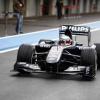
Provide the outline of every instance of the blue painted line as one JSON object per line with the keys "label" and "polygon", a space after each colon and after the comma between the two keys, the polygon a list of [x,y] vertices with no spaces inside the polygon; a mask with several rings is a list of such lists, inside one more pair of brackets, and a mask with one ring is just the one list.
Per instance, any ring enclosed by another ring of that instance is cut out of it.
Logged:
{"label": "blue painted line", "polygon": [[27,34],[12,36],[10,38],[10,36],[3,38],[0,39],[0,51],[13,48],[20,47],[18,46],[24,43],[27,44],[25,43],[30,44],[34,44],[39,43],[37,42],[41,39],[53,39],[58,37],[58,32],[59,32],[57,28],[55,29],[49,30],[37,32],[33,32],[28,34],[27,32]]}
{"label": "blue painted line", "polygon": [[[5,51],[3,50],[8,50],[14,48],[18,48],[21,44],[25,43],[26,44],[34,44],[39,43],[37,42],[41,39],[54,39],[59,37],[59,33],[58,35],[59,31],[59,29],[57,28],[53,29],[51,29],[43,31],[33,32],[25,34],[17,35],[13,36],[9,36],[0,38],[0,52]],[[98,21],[89,23],[81,24],[79,25],[84,25],[89,27],[93,30],[96,29],[100,29],[100,21]]]}

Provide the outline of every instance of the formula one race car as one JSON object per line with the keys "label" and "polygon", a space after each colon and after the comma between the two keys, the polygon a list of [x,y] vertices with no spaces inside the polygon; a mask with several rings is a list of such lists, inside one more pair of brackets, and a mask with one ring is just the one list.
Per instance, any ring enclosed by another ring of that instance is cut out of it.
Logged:
{"label": "formula one race car", "polygon": [[[96,74],[97,68],[97,52],[99,51],[100,45],[100,44],[96,44],[91,46],[91,37],[90,28],[85,26],[80,26],[66,25],[62,25],[59,29],[59,39],[57,40],[51,40],[41,39],[37,45],[22,44],[19,48],[17,56],[17,60],[14,66],[14,71],[16,71],[22,74],[26,74],[38,72],[56,73],[57,74],[75,73],[80,75],[85,79],[94,79]],[[86,36],[88,37],[88,41],[87,46],[82,45],[84,44],[77,43],[76,38],[75,38],[77,35]],[[98,53],[99,55],[98,57],[100,57],[100,54]],[[96,47],[97,45],[97,49]],[[73,39],[74,38],[76,39]]]}

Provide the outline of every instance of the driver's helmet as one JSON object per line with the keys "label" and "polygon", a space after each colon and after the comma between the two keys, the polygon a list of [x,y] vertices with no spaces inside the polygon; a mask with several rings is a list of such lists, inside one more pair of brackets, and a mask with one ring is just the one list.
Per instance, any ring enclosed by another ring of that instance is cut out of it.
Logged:
{"label": "driver's helmet", "polygon": [[60,42],[62,43],[59,44],[64,45],[72,45],[72,40],[69,36],[62,34],[60,38]]}

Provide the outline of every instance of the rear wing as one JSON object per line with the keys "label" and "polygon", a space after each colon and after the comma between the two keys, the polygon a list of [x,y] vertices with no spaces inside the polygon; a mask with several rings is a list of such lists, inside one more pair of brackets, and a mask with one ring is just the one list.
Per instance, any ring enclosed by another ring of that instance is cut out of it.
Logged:
{"label": "rear wing", "polygon": [[88,38],[88,46],[90,46],[91,38],[91,36],[90,27],[85,26],[81,26],[67,25],[62,25],[59,30],[59,37],[61,33],[62,34],[65,34],[66,30],[70,30],[72,33],[72,35],[78,35],[87,36]]}

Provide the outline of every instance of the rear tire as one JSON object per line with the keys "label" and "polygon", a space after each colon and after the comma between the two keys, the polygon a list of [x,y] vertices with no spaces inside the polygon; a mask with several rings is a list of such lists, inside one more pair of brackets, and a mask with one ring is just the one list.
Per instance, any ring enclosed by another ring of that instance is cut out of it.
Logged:
{"label": "rear tire", "polygon": [[90,80],[94,79],[96,74],[97,68],[97,60],[96,62],[97,59],[96,50],[91,48],[85,48],[87,49],[83,49],[81,53],[81,65],[86,67],[82,75],[82,78],[86,80]]}

